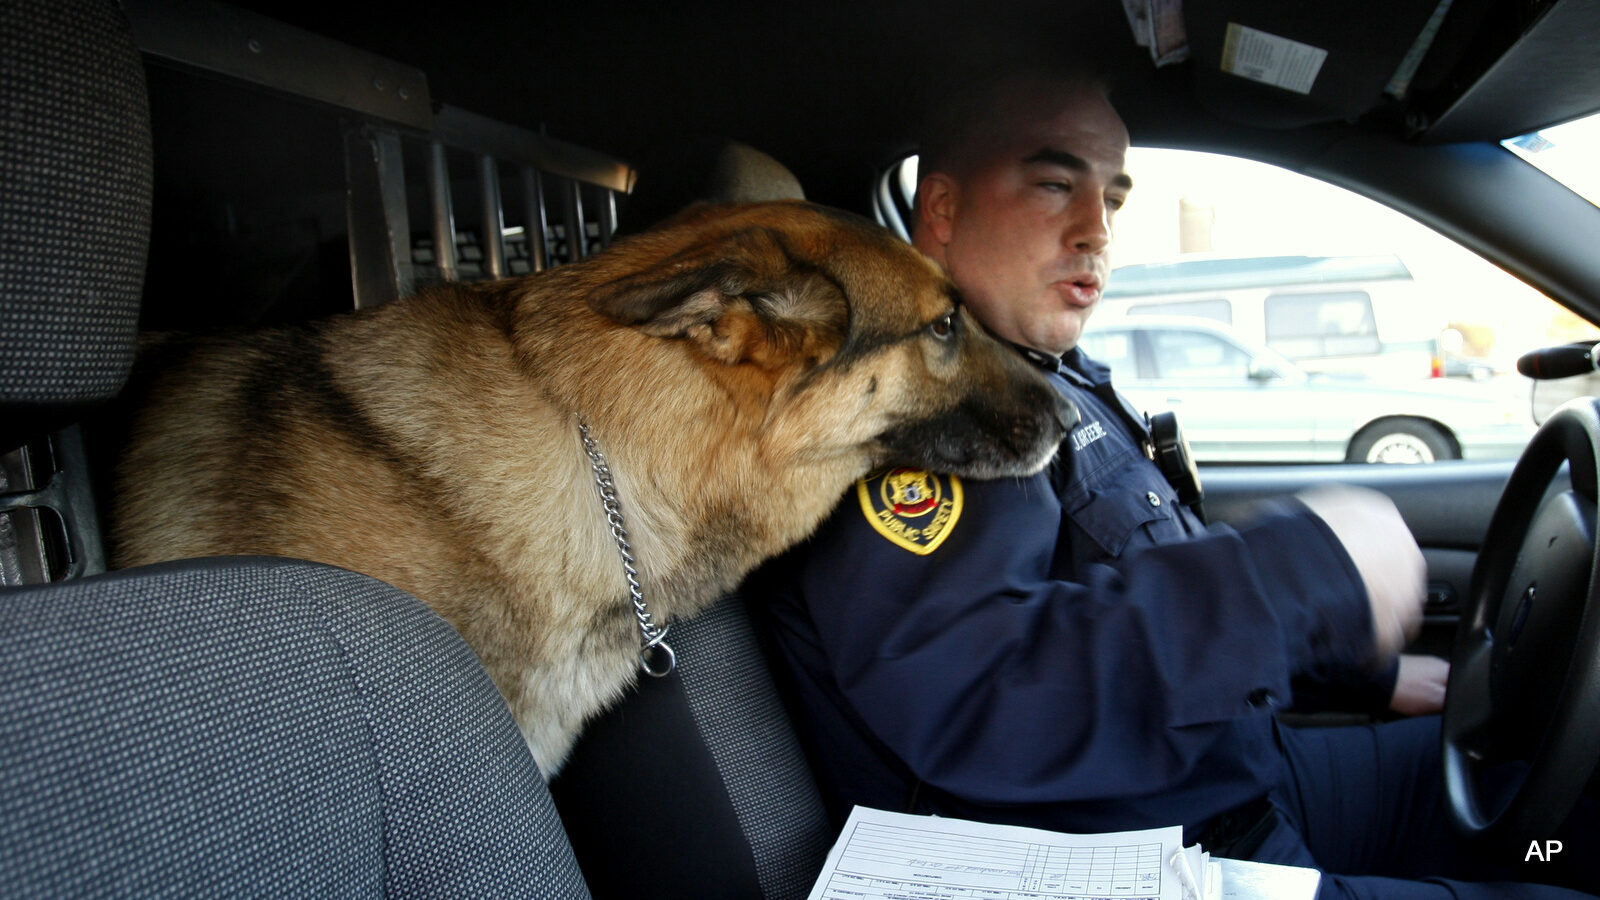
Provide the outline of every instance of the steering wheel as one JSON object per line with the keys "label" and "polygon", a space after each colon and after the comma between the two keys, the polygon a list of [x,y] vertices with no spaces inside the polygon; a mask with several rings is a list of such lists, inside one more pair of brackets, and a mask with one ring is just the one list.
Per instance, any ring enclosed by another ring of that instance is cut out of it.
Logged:
{"label": "steering wheel", "polygon": [[[1518,461],[1493,514],[1473,575],[1462,622],[1456,637],[1443,719],[1443,769],[1450,815],[1459,834],[1476,844],[1500,847],[1547,839],[1569,813],[1594,776],[1600,757],[1600,602],[1600,551],[1596,528],[1597,485],[1600,481],[1600,399],[1581,398],[1560,406],[1535,434]],[[1564,463],[1570,463],[1570,490],[1550,490]]]}

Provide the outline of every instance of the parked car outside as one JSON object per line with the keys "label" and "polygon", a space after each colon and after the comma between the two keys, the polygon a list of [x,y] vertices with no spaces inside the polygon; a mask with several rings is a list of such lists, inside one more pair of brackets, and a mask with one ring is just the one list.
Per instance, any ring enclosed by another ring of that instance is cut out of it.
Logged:
{"label": "parked car outside", "polygon": [[1091,356],[1111,366],[1117,386],[1146,414],[1176,410],[1197,461],[1207,462],[1328,462],[1423,463],[1449,459],[1496,459],[1517,457],[1534,431],[1531,413],[1510,391],[1487,391],[1450,380],[1387,382],[1357,377],[1308,373],[1273,349],[1249,343],[1225,327],[1200,317],[1140,315],[1120,316],[1115,314],[1092,321],[1080,344]]}

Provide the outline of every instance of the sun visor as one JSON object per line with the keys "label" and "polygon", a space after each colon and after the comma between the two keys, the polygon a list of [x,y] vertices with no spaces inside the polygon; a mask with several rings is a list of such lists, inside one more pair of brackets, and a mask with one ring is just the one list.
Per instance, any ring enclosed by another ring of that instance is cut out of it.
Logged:
{"label": "sun visor", "polygon": [[1226,120],[1255,127],[1291,128],[1320,122],[1358,118],[1380,104],[1393,81],[1416,69],[1438,24],[1433,13],[1441,7],[1439,0],[1318,0],[1292,3],[1281,0],[1186,0],[1183,7],[1198,101],[1215,115]]}
{"label": "sun visor", "polygon": [[[1600,66],[1596,65],[1596,48],[1600,35],[1600,0],[1558,0],[1544,7],[1519,35],[1514,28],[1508,33],[1517,37],[1485,70],[1436,114],[1424,134],[1427,141],[1497,140],[1524,134],[1594,112],[1600,95]],[[1559,90],[1549,89],[1552,84],[1561,85]]]}

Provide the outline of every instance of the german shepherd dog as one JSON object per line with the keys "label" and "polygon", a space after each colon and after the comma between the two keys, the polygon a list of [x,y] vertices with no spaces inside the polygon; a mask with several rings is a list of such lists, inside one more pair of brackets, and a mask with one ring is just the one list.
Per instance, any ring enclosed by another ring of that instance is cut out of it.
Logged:
{"label": "german shepherd dog", "polygon": [[691,615],[737,585],[758,563],[808,536],[857,478],[890,461],[982,478],[1037,472],[1054,454],[1076,412],[1026,361],[984,332],[961,307],[952,283],[918,251],[863,218],[799,202],[694,209],[584,261],[528,277],[474,285],[438,284],[408,299],[303,325],[211,338],[172,338],[147,353],[146,387],[119,465],[113,544],[118,567],[205,555],[266,554],[324,562],[375,576],[420,597],[460,631],[503,693],[542,771],[554,775],[583,724],[631,685],[641,640],[630,589],[579,424],[584,422],[613,479],[643,594],[657,620]]}

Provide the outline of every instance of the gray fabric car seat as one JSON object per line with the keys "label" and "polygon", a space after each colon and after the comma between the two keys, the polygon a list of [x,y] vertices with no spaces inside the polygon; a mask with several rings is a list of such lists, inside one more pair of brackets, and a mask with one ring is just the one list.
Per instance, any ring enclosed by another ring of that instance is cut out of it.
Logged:
{"label": "gray fabric car seat", "polygon": [[114,3],[8,0],[0,13],[0,192],[0,349],[0,452],[71,420],[120,391],[132,360],[150,219],[151,144],[143,71],[126,26]]}
{"label": "gray fabric car seat", "polygon": [[42,460],[58,461],[82,452],[78,434],[53,434],[117,394],[123,385],[133,357],[151,211],[151,139],[142,65],[115,3],[9,0],[0,7],[0,585],[44,581],[54,573],[78,574],[104,568],[84,471],[50,471]]}
{"label": "gray fabric car seat", "polygon": [[[459,636],[415,598],[364,576],[303,562],[213,558],[24,587],[0,587],[0,896],[508,896],[579,899],[588,895],[540,775],[496,689]],[[9,0],[0,7],[0,370],[0,437],[31,441],[116,393],[130,366],[150,206],[150,136],[140,60],[114,0]],[[0,480],[0,519],[50,500],[53,489],[20,493]]]}
{"label": "gray fabric car seat", "polygon": [[809,768],[768,669],[742,600],[731,595],[697,617],[673,624],[668,640],[677,655],[677,669],[665,679],[643,678],[634,691],[588,726],[550,789],[595,898],[778,899],[806,897],[835,836]]}
{"label": "gray fabric car seat", "polygon": [[15,896],[398,896],[574,898],[588,896],[541,777],[498,693],[471,651],[452,629],[416,599],[383,583],[347,571],[286,560],[244,557],[170,564],[0,593],[0,856],[0,885]]}

